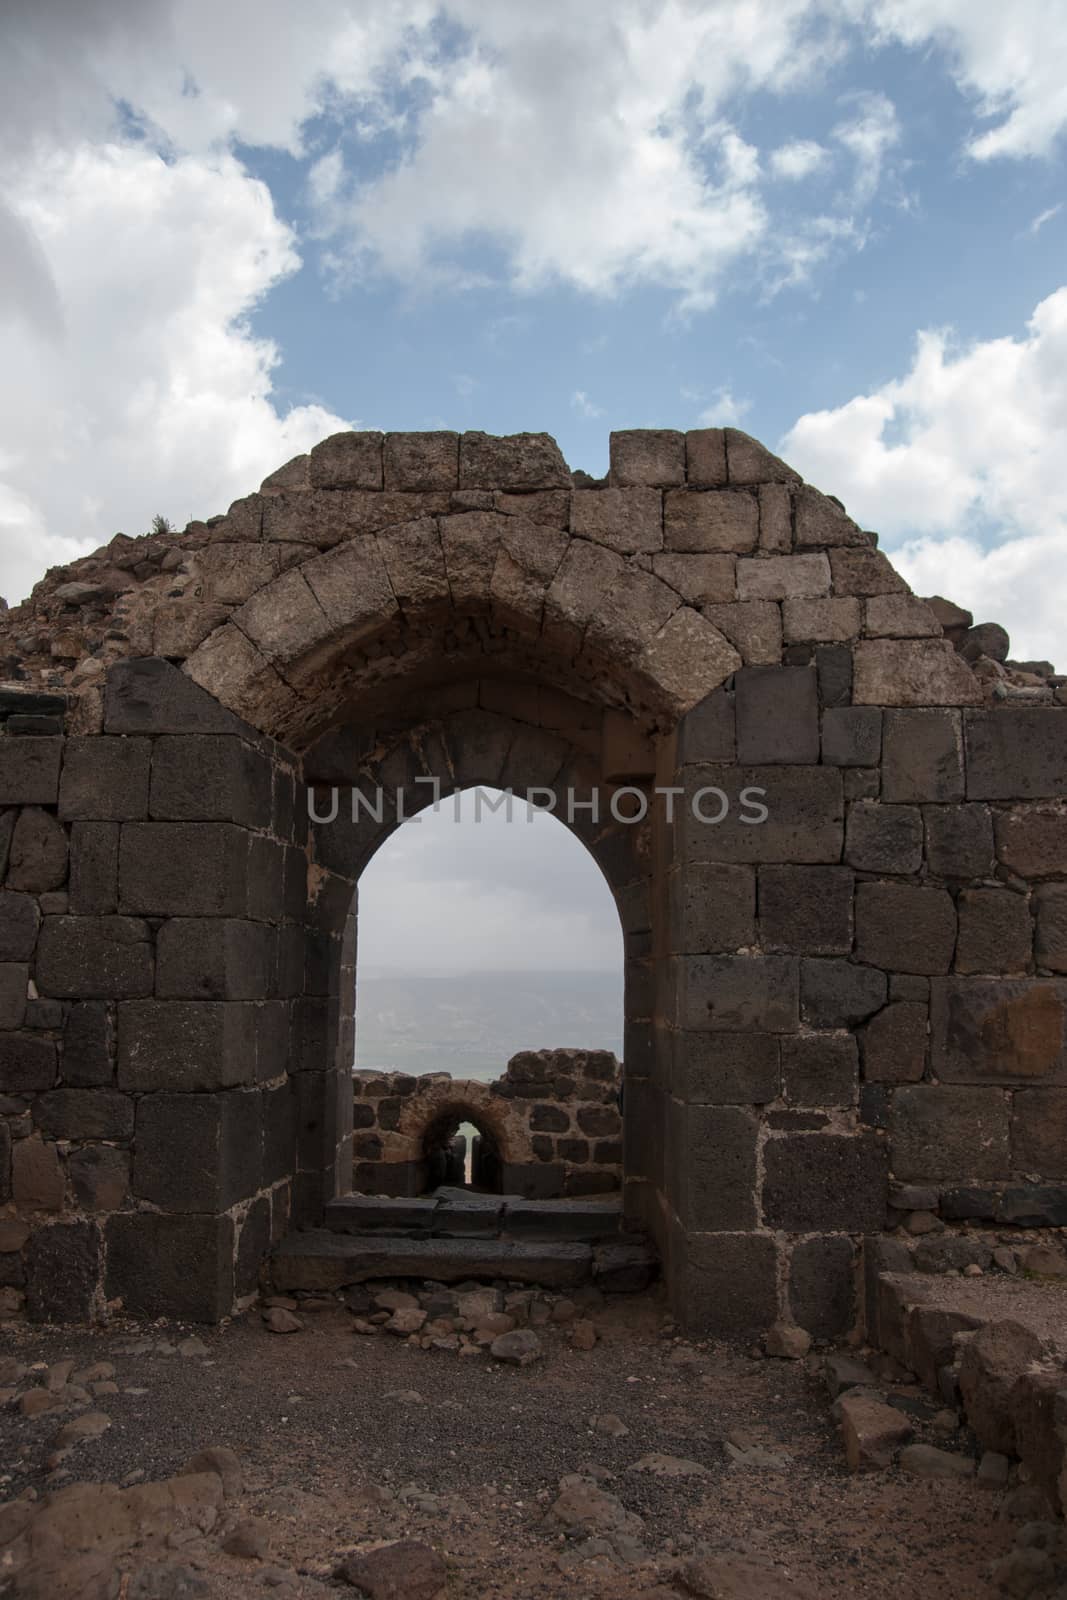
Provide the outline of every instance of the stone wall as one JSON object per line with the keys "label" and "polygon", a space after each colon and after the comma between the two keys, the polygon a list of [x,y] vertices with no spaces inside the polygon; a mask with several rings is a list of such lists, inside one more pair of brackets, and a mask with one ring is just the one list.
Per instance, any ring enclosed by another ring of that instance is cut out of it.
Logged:
{"label": "stone wall", "polygon": [[427,1135],[434,1141],[459,1121],[473,1123],[492,1152],[482,1149],[484,1186],[498,1192],[536,1200],[607,1193],[622,1189],[622,1121],[618,1106],[622,1067],[613,1053],[604,1050],[557,1049],[521,1052],[511,1058],[502,1077],[490,1083],[454,1079],[447,1072],[415,1076],[361,1071],[354,1074],[353,1188],[359,1193],[416,1196],[440,1180],[428,1158]]}
{"label": "stone wall", "polygon": [[[136,1314],[219,1317],[251,1291],[272,1237],[323,1222],[327,1202],[351,1185],[353,992],[359,873],[399,820],[397,791],[434,776],[444,795],[477,784],[597,795],[600,815],[560,813],[600,864],[617,903],[626,945],[624,1191],[627,1216],[656,1237],[678,1315],[690,1330],[748,1335],[784,1316],[826,1336],[849,1326],[858,1242],[887,1228],[891,1183],[935,1191],[938,1209],[1055,1220],[1062,1215],[1067,1104],[1067,706],[1047,663],[1010,664],[1000,634],[911,595],[869,533],[746,434],[715,429],[614,434],[606,483],[571,474],[546,436],[340,434],[288,465],[221,519],[147,541],[123,541],[52,575],[0,623],[6,729],[0,736],[0,837],[7,857],[0,901],[0,1188],[6,1288],[37,1317],[88,1316],[115,1298]],[[305,785],[382,787],[386,809],[308,828]],[[767,820],[746,826],[741,790],[762,790]]]}
{"label": "stone wall", "polygon": [[[217,1318],[255,1289],[262,1255],[288,1224],[298,1165],[299,1078],[289,1078],[304,989],[305,856],[291,840],[307,827],[292,761],[163,662],[117,666],[111,677],[102,735],[62,737],[61,704],[14,696],[0,745],[0,1172],[0,1273],[9,1312],[23,1303],[37,1319],[86,1320],[116,1300],[132,1314]],[[314,1183],[321,1187],[322,1151],[315,1149]]]}
{"label": "stone wall", "polygon": [[[687,798],[704,786],[761,785],[770,816],[762,827],[700,826],[684,805],[666,878],[667,917],[658,1015],[673,1020],[655,1028],[634,1136],[643,1140],[626,1169],[647,1173],[668,1192],[678,1299],[699,1322],[725,1303],[738,1330],[784,1311],[812,1332],[843,1333],[851,1322],[854,1235],[885,1228],[890,1178],[920,1191],[910,1198],[948,1216],[1063,1222],[1067,1216],[1067,1090],[1065,953],[1067,726],[1062,708],[920,708],[855,705],[850,651],[814,643],[797,647],[790,666],[744,670],[682,722],[669,771]],[[628,1058],[628,1094],[634,1094],[635,1063]]]}

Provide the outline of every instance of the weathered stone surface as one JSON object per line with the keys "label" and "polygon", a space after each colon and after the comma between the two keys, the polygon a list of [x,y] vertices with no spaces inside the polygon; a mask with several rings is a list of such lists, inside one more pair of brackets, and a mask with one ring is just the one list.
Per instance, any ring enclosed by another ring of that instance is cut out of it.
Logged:
{"label": "weathered stone surface", "polygon": [[[254,629],[242,621],[251,606],[259,605],[256,596],[235,617],[268,659],[289,659],[338,633],[349,646],[380,631],[398,609],[378,540],[354,539],[303,564],[299,572],[322,615],[318,616],[295,585],[291,594],[283,595],[280,586],[299,574],[287,573],[262,592],[265,607],[255,612]],[[438,560],[428,526],[427,539],[430,567]],[[398,566],[398,535],[381,541],[390,547]],[[415,562],[408,551],[407,573]]]}
{"label": "weathered stone surface", "polygon": [[275,936],[271,928],[245,919],[214,918],[173,918],[163,924],[157,936],[156,994],[162,999],[215,1000],[248,1000],[264,998],[271,993],[274,978]]}
{"label": "weathered stone surface", "polygon": [[[821,767],[747,767],[704,764],[688,767],[683,774],[685,793],[678,801],[676,821],[683,861],[709,860],[763,863],[831,863],[840,861],[843,831],[843,803],[840,771]],[[767,808],[767,818],[758,821],[758,805]],[[748,801],[741,798],[749,790]]]}
{"label": "weathered stone surface", "polygon": [[27,807],[19,813],[11,838],[7,884],[8,890],[41,894],[60,887],[66,881],[68,852],[66,831],[53,815],[36,807]]}
{"label": "weathered stone surface", "polygon": [[898,1001],[887,1006],[868,1022],[861,1035],[864,1078],[870,1082],[917,1082],[922,1079],[926,1059],[928,1036],[928,1007],[921,1002]]}
{"label": "weathered stone surface", "polygon": [[1020,1084],[1067,1082],[1067,1062],[1064,1050],[1067,991],[1061,980],[1050,980],[953,977],[933,982],[931,1010],[932,1064],[940,1080],[948,1082]]}
{"label": "weathered stone surface", "polygon": [[282,716],[293,707],[297,696],[237,626],[228,622],[207,638],[187,661],[183,669],[193,687],[201,689],[208,700],[220,711],[227,706],[240,717],[247,717],[252,723],[267,717]]}
{"label": "weathered stone surface", "polygon": [[835,1340],[842,1339],[852,1326],[855,1313],[854,1264],[855,1250],[851,1239],[845,1235],[825,1235],[797,1242],[792,1249],[789,1267],[788,1290],[789,1305],[796,1323],[816,1339]]}
{"label": "weathered stone surface", "polygon": [[137,918],[122,916],[84,917],[59,916],[47,918],[41,932],[37,955],[36,972],[38,987],[44,994],[66,998],[85,999],[135,998],[152,993],[154,978],[153,954],[147,925]]}
{"label": "weathered stone surface", "polygon": [[57,1071],[56,1045],[51,1041],[30,1033],[0,1033],[0,1090],[6,1093],[30,1093],[49,1088],[55,1083]]}
{"label": "weathered stone surface", "polygon": [[927,806],[923,808],[927,863],[931,874],[949,878],[980,878],[992,873],[994,855],[993,824],[988,807],[978,804],[963,804],[954,806]]}
{"label": "weathered stone surface", "polygon": [[309,457],[309,482],[312,489],[358,488],[374,490],[383,488],[383,435],[375,432],[350,431],[335,434],[322,441],[311,450]]}
{"label": "weathered stone surface", "polygon": [[911,874],[918,871],[922,863],[923,847],[922,817],[918,808],[910,806],[884,805],[876,802],[860,801],[849,806],[846,826],[845,859],[850,866],[863,871],[890,874]]}
{"label": "weathered stone surface", "polygon": [[51,1089],[37,1098],[33,1108],[34,1122],[46,1137],[56,1139],[130,1139],[134,1124],[134,1106],[131,1097],[109,1088],[64,1088]]}
{"label": "weathered stone surface", "polygon": [[686,436],[676,430],[617,430],[609,435],[610,483],[621,486],[636,485],[668,486],[684,484],[686,480]]}
{"label": "weathered stone surface", "polygon": [[[755,600],[728,604],[703,604],[702,615],[722,633],[739,652],[745,665],[775,665],[780,662],[782,650],[781,608],[772,601]],[[700,559],[691,557],[678,559]]]}
{"label": "weathered stone surface", "polygon": [[1067,1088],[1019,1090],[1014,1094],[1012,1108],[1012,1148],[1016,1169],[1039,1172],[1047,1178],[1067,1178]]}
{"label": "weathered stone surface", "polygon": [[[94,1222],[70,1221],[35,1229],[26,1247],[27,1283],[27,1309],[33,1321],[87,1322],[95,1308],[101,1269],[99,1228]],[[57,1448],[63,1447],[57,1438]]]}
{"label": "weathered stone surface", "polygon": [[0,968],[0,1031],[13,1030],[21,1027],[26,1016],[29,968],[26,963],[1,963]]}
{"label": "weathered stone surface", "polygon": [[[677,594],[653,575],[640,572],[628,572],[620,577],[606,592],[598,609],[589,619],[583,642],[583,653],[629,663],[640,658],[642,651],[658,636],[668,621],[679,609],[681,604]],[[696,629],[706,629],[707,625],[696,613],[688,612]],[[730,648],[723,643],[724,653]]]}
{"label": "weathered stone surface", "polygon": [[884,972],[842,959],[802,959],[801,964],[801,994],[802,1014],[806,1022],[817,1028],[851,1027],[867,1018],[885,1004],[887,993],[887,981]]}
{"label": "weathered stone surface", "polygon": [[1039,888],[1035,897],[1037,914],[1036,925],[1035,958],[1038,966],[1060,973],[1067,972],[1067,884],[1045,884]]}
{"label": "weathered stone surface", "polygon": [[574,534],[591,540],[620,554],[660,552],[664,547],[662,496],[657,489],[640,490],[608,488],[593,490],[575,490],[572,496],[571,529]]}
{"label": "weathered stone surface", "polygon": [[1067,861],[1067,811],[1050,806],[1017,806],[1009,810],[996,810],[994,820],[997,860],[1024,878],[1038,878],[1064,872]]}
{"label": "weathered stone surface", "polygon": [[233,1289],[233,1223],[229,1216],[163,1214],[155,1212],[116,1213],[106,1221],[107,1250],[105,1292],[108,1298],[120,1298],[127,1315],[148,1318],[164,1315],[196,1321],[216,1321],[231,1310]]}
{"label": "weathered stone surface", "polygon": [[964,787],[962,738],[958,713],[947,710],[892,710],[884,718],[883,775],[883,798],[890,802],[924,801],[949,802],[962,800]]}
{"label": "weathered stone surface", "polygon": [[17,1140],[12,1148],[12,1198],[21,1209],[56,1212],[62,1209],[65,1197],[65,1181],[63,1168],[56,1145],[36,1137]]}
{"label": "weathered stone surface", "polygon": [[756,1220],[756,1151],[758,1124],[750,1112],[739,1107],[695,1104],[679,1108],[672,1131],[668,1165],[673,1203],[680,1220],[689,1229],[701,1232],[732,1231],[754,1227]]}
{"label": "weathered stone surface", "polygon": [[121,910],[140,914],[170,916],[243,916],[248,906],[248,833],[242,828],[227,822],[159,822],[125,824],[120,841]]}
{"label": "weathered stone surface", "polygon": [[243,741],[229,736],[207,735],[194,739],[178,736],[163,736],[154,743],[149,811],[154,820],[222,820],[260,829],[270,825],[272,801],[272,771],[269,759]]}
{"label": "weathered stone surface", "polygon": [[891,1465],[895,1451],[912,1437],[914,1429],[907,1417],[898,1410],[879,1401],[865,1396],[848,1394],[839,1401],[840,1417],[848,1465],[852,1471],[883,1471]]}
{"label": "weathered stone surface", "polygon": [[1033,1364],[1041,1360],[1045,1352],[1036,1333],[1019,1322],[1005,1319],[986,1323],[965,1343],[960,1364],[959,1383],[969,1423],[984,1448],[1012,1455],[1016,1453],[1016,1387],[1020,1378]]}
{"label": "weathered stone surface", "polygon": [[907,1445],[901,1452],[899,1466],[904,1473],[927,1479],[972,1479],[975,1473],[975,1459],[925,1444]]}
{"label": "weathered stone surface", "polygon": [[667,551],[698,553],[721,552],[746,553],[756,549],[759,531],[759,509],[757,499],[751,495],[730,490],[709,491],[670,490],[663,499],[663,544]]}
{"label": "weathered stone surface", "polygon": [[[502,537],[490,584],[490,599],[494,615],[509,627],[535,638],[540,632],[545,590],[558,568],[567,544],[567,536],[561,530],[512,516],[508,529]],[[401,577],[390,570],[390,578],[403,606],[410,606]]]}
{"label": "weathered stone surface", "polygon": [[674,1031],[672,1084],[676,1095],[688,1103],[733,1104],[764,1104],[776,1098],[779,1091],[779,1039],[769,1034]]}
{"label": "weathered stone surface", "polygon": [[882,714],[877,708],[841,706],[824,710],[822,717],[822,760],[827,764],[845,767],[875,767],[880,759],[882,736]]}
{"label": "weathered stone surface", "polygon": [[795,515],[797,549],[813,547],[870,546],[870,536],[861,530],[835,500],[808,485],[798,485],[793,492]]}
{"label": "weathered stone surface", "polygon": [[770,1138],[764,1147],[763,1218],[766,1225],[793,1232],[876,1231],[884,1225],[887,1197],[888,1167],[886,1145],[876,1134],[865,1132],[847,1136],[822,1132],[786,1134]]}
{"label": "weathered stone surface", "polygon": [[7,961],[27,960],[33,953],[40,924],[40,910],[35,900],[28,895],[0,890],[0,960]]}
{"label": "weathered stone surface", "polygon": [[721,487],[727,483],[727,468],[724,430],[719,427],[688,431],[685,435],[686,465],[686,481],[693,487]]}
{"label": "weathered stone surface", "polygon": [[692,1233],[678,1239],[680,1257],[673,1275],[672,1291],[676,1297],[675,1313],[683,1327],[726,1339],[745,1335],[755,1328],[767,1328],[777,1315],[777,1254],[774,1240],[766,1234],[747,1232]]}
{"label": "weathered stone surface", "polygon": [[788,485],[777,483],[764,483],[759,486],[758,494],[759,510],[759,549],[770,554],[784,553],[791,550],[793,542],[793,516],[792,497]]}
{"label": "weathered stone surface", "polygon": [[816,678],[811,668],[782,666],[743,667],[735,677],[735,706],[738,762],[754,764],[803,765],[817,763],[819,754],[819,718]]}
{"label": "weathered stone surface", "polygon": [[103,916],[113,914],[118,908],[118,872],[120,825],[113,822],[79,822],[72,824],[70,846],[69,911],[80,916]]}
{"label": "weathered stone surface", "polygon": [[490,488],[508,491],[526,491],[548,488],[571,488],[571,474],[555,442],[549,435],[541,433],[523,433],[507,436],[494,436],[479,432],[465,432],[460,439],[459,483],[461,488]]}
{"label": "weathered stone surface", "polygon": [[268,543],[221,543],[209,545],[198,553],[197,562],[202,579],[205,597],[216,606],[239,606],[290,566],[298,563],[308,554],[306,544],[299,542],[288,544],[277,541]]}
{"label": "weathered stone surface", "polygon": [[118,1084],[126,1091],[179,1090],[210,1090],[252,1083],[256,1076],[256,1008],[251,1005],[210,1001],[136,1000],[120,1005],[118,1035]]}
{"label": "weathered stone surface", "polygon": [[871,637],[941,637],[941,625],[926,603],[910,594],[896,593],[878,595],[868,599],[865,606],[865,632]]}
{"label": "weathered stone surface", "polygon": [[62,1040],[62,1070],[64,1082],[69,1085],[90,1086],[109,1083],[113,1073],[112,1058],[113,1034],[107,1006],[101,1001],[78,1002],[70,1007],[64,1024]]}
{"label": "weathered stone surface", "polygon": [[742,559],[737,563],[738,598],[742,601],[803,599],[829,595],[830,589],[830,568],[827,556],[823,552],[802,555],[778,556],[761,559]]}
{"label": "weathered stone surface", "polygon": [[[715,605],[720,613],[734,610],[735,562],[731,555],[713,554],[684,554],[661,552],[653,556],[653,573],[669,585],[689,604],[704,607]],[[717,627],[715,616],[705,610],[705,615]]]}
{"label": "weathered stone surface", "polygon": [[733,484],[757,485],[767,482],[780,482],[799,483],[800,475],[786,463],[769,451],[759,440],[736,428],[724,429],[729,481]]}
{"label": "weathered stone surface", "polygon": [[636,671],[667,697],[670,710],[676,716],[689,709],[722,684],[742,664],[739,655],[723,636],[703,617],[686,607],[675,612],[643,650],[635,663]]}
{"label": "weathered stone surface", "polygon": [[672,875],[670,898],[671,922],[671,948],[674,953],[704,953],[732,951],[755,942],[756,872],[749,866],[714,863],[696,863],[685,872]]}
{"label": "weathered stone surface", "polygon": [[786,643],[818,642],[822,643],[845,642],[856,638],[860,634],[861,622],[860,600],[851,597],[827,598],[813,599],[785,599],[783,606],[783,636]]}
{"label": "weathered stone surface", "polygon": [[74,1150],[68,1160],[68,1172],[76,1202],[85,1210],[107,1212],[119,1210],[125,1202],[129,1192],[130,1170],[130,1158],[127,1152],[108,1145],[90,1145]]}
{"label": "weathered stone surface", "polygon": [[924,974],[946,973],[951,965],[956,936],[956,916],[951,896],[944,890],[906,885],[862,883],[857,886],[855,904],[857,957],[866,963],[896,971]]}
{"label": "weathered stone surface", "polygon": [[812,1034],[783,1039],[781,1046],[782,1092],[786,1103],[799,1106],[850,1106],[856,1103],[858,1084],[858,1052],[855,1038],[839,1034]]}
{"label": "weathered stone surface", "polygon": [[568,1289],[588,1278],[593,1252],[588,1244],[512,1241],[473,1238],[445,1239],[394,1238],[343,1236],[319,1230],[285,1238],[277,1249],[272,1270],[274,1285],[280,1292],[303,1289],[328,1290],[381,1277],[431,1278],[435,1281],[457,1283],[473,1277],[506,1279]]}
{"label": "weathered stone surface", "polygon": [[834,549],[829,553],[835,594],[865,597],[907,593],[907,586],[883,552],[869,547],[858,549]]}
{"label": "weathered stone surface", "polygon": [[441,1556],[428,1545],[412,1540],[403,1540],[380,1546],[370,1551],[345,1557],[335,1575],[372,1600],[434,1600],[443,1593],[447,1578],[447,1569]]}
{"label": "weathered stone surface", "polygon": [[759,868],[759,917],[761,941],[765,950],[787,950],[805,954],[846,954],[852,947],[852,927],[853,873],[846,867],[813,865],[809,866],[766,866]]}
{"label": "weathered stone surface", "polygon": [[449,490],[457,488],[459,467],[459,437],[456,433],[440,431],[423,433],[387,433],[384,443],[384,483],[386,490],[418,491]]}
{"label": "weathered stone surface", "polygon": [[1067,790],[1067,722],[1059,708],[1013,708],[1009,711],[975,712],[965,718],[964,732],[967,757],[967,797],[971,799],[1034,799],[1062,797]]}
{"label": "weathered stone surface", "polygon": [[138,1099],[132,1185],[134,1194],[170,1213],[212,1213],[224,1211],[238,1200],[247,1198],[259,1185],[261,1162],[260,1100],[254,1091],[231,1090],[225,1093],[150,1093]]}
{"label": "weathered stone surface", "polygon": [[1029,907],[1025,898],[1006,889],[979,888],[962,890],[957,901],[959,928],[955,967],[960,973],[1006,973],[1026,971],[1032,959],[1033,929]]}
{"label": "weathered stone surface", "polygon": [[118,661],[109,671],[105,693],[105,730],[107,734],[124,735],[175,733],[236,733],[245,731],[237,718],[200,685],[170,663],[158,658]]}
{"label": "weathered stone surface", "polygon": [[855,672],[853,694],[855,703],[893,707],[970,706],[980,704],[983,697],[981,684],[947,640],[911,640],[882,639],[861,641],[854,648]]}
{"label": "weathered stone surface", "polygon": [[796,959],[783,955],[708,956],[675,957],[678,973],[678,1011],[682,1027],[723,1031],[791,1032],[797,1029],[798,975]]}
{"label": "weathered stone surface", "polygon": [[998,1089],[951,1085],[915,1084],[900,1088],[894,1093],[890,1124],[893,1170],[898,1179],[922,1181],[980,1179],[996,1179],[1006,1176],[1009,1170],[1008,1109],[1004,1095]]}
{"label": "weathered stone surface", "polygon": [[64,741],[57,737],[7,736],[0,747],[0,805],[53,805],[57,803],[60,770]]}

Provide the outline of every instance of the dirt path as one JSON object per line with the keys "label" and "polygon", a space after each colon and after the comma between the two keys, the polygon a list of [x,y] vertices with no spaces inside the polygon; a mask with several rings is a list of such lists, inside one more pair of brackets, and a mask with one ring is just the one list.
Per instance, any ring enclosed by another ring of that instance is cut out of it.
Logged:
{"label": "dirt path", "polygon": [[[525,1369],[415,1347],[388,1334],[360,1338],[343,1308],[304,1316],[304,1330],[286,1337],[266,1332],[257,1314],[216,1332],[170,1326],[92,1334],[57,1331],[6,1334],[1,1349],[22,1362],[112,1362],[118,1392],[92,1398],[113,1424],[102,1436],[79,1444],[54,1478],[46,1465],[67,1410],[25,1418],[12,1400],[0,1411],[1,1497],[84,1480],[120,1482],[134,1472],[153,1479],[177,1472],[194,1452],[208,1445],[232,1446],[244,1465],[244,1491],[212,1533],[181,1541],[179,1561],[207,1587],[187,1592],[230,1597],[353,1593],[330,1578],[343,1554],[370,1541],[413,1537],[437,1548],[449,1563],[449,1600],[533,1600],[560,1595],[624,1600],[654,1591],[668,1595],[670,1576],[682,1557],[730,1550],[757,1557],[826,1600],[983,1600],[996,1594],[987,1577],[991,1562],[1010,1547],[1016,1528],[996,1516],[997,1498],[967,1483],[909,1479],[898,1473],[850,1476],[816,1364],[761,1360],[719,1345],[693,1346],[662,1336],[663,1309],[652,1296],[618,1300],[594,1312],[601,1339],[591,1352],[573,1350],[565,1327],[543,1331],[544,1359]],[[626,1562],[560,1532],[545,1518],[563,1476],[589,1473],[641,1520]],[[220,1554],[225,1529],[247,1517],[267,1519],[271,1551],[263,1561]],[[634,1464],[656,1452],[702,1468],[686,1476],[659,1476]],[[730,1465],[725,1439],[743,1448],[763,1447],[777,1464]],[[627,1430],[615,1436],[590,1425],[607,1412]],[[174,1346],[193,1333],[205,1353],[178,1354]]]}

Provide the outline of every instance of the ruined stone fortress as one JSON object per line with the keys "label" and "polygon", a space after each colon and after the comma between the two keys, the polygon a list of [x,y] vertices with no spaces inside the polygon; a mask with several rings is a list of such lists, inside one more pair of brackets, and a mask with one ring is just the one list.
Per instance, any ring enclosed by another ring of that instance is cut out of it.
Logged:
{"label": "ruined stone fortress", "polygon": [[[0,625],[0,1281],[6,1314],[63,1321],[126,1315],[221,1319],[266,1283],[342,1285],[399,1256],[420,1265],[450,1248],[446,1202],[412,1193],[422,1179],[369,1169],[424,1160],[427,1128],[403,1102],[488,1119],[460,1094],[352,1086],[358,886],[361,870],[397,822],[394,808],[310,822],[306,793],[339,786],[394,795],[431,776],[445,794],[473,785],[601,794],[603,806],[572,821],[613,891],[626,942],[622,1144],[611,1116],[582,1120],[548,1071],[520,1072],[505,1109],[524,1129],[489,1226],[454,1241],[462,1276],[615,1271],[638,1236],[655,1246],[678,1318],[689,1332],[748,1336],[780,1319],[835,1338],[862,1316],[862,1283],[900,1243],[900,1216],[923,1210],[952,1230],[1067,1225],[1067,692],[1046,664],[1006,665],[1007,639],[942,602],[920,601],[846,512],[741,431],[615,433],[606,482],[571,472],[547,435],[341,433],[287,464],[221,517],[140,539],[123,538],[48,577]],[[622,1196],[578,1199],[565,1152],[601,1139]],[[733,802],[747,786],[765,792],[766,822],[747,827]],[[700,790],[721,790],[732,803],[711,825],[690,804]],[[616,1255],[581,1233],[596,1206]],[[654,786],[682,796],[634,820]],[[618,1113],[614,1094],[581,1102]]]}

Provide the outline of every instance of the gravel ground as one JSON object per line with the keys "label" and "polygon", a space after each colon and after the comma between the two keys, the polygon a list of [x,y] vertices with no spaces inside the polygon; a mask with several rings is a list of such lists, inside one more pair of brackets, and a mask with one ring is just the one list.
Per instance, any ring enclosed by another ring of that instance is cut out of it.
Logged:
{"label": "gravel ground", "polygon": [[[182,1546],[181,1557],[219,1596],[352,1594],[330,1577],[341,1555],[366,1542],[415,1537],[435,1546],[449,1561],[449,1600],[534,1600],[563,1594],[616,1600],[673,1594],[668,1581],[680,1558],[696,1553],[736,1551],[764,1559],[819,1600],[992,1600],[989,1565],[1010,1547],[1017,1528],[996,1516],[998,1499],[969,1483],[910,1479],[898,1473],[850,1476],[815,1362],[770,1361],[719,1345],[692,1345],[663,1336],[663,1304],[650,1295],[617,1298],[592,1312],[601,1337],[592,1352],[572,1350],[565,1327],[543,1331],[544,1359],[525,1369],[414,1347],[388,1334],[361,1338],[344,1308],[305,1315],[303,1331],[285,1336],[268,1333],[256,1313],[216,1331],[165,1325],[94,1332],[4,1330],[0,1352],[27,1362],[113,1362],[119,1393],[93,1399],[113,1420],[109,1432],[80,1444],[56,1477],[46,1463],[66,1411],[26,1418],[10,1403],[0,1410],[0,1493],[6,1498],[56,1483],[173,1475],[198,1448],[225,1444],[240,1454],[245,1492],[227,1511],[226,1526],[251,1515],[269,1520],[272,1551],[264,1563],[219,1554],[221,1529]],[[591,1467],[645,1526],[638,1539],[651,1560],[626,1567],[604,1556],[574,1562],[574,1547],[543,1521],[562,1475]],[[784,1465],[754,1469],[729,1465],[723,1441],[729,1435],[787,1458]],[[651,1451],[684,1458],[705,1468],[701,1475],[661,1478],[633,1466]],[[613,1412],[629,1431],[615,1438],[589,1426],[592,1416]],[[190,1334],[203,1343],[204,1354],[162,1353]],[[967,1440],[931,1436],[935,1443],[966,1449]]]}

